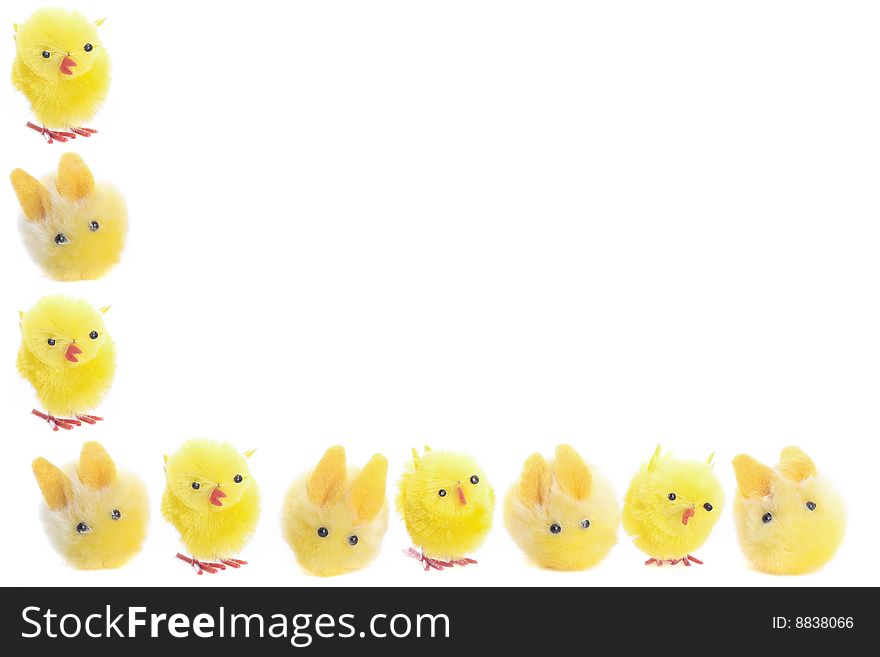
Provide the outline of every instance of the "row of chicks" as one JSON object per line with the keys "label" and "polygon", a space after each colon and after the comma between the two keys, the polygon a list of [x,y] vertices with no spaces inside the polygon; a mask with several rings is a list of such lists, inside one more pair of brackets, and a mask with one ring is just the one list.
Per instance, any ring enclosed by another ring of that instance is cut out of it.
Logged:
{"label": "row of chicks", "polygon": [[[722,510],[725,494],[708,461],[685,461],[657,450],[632,479],[621,510],[610,483],[569,445],[560,445],[551,460],[535,453],[526,460],[520,478],[508,491],[504,506],[504,524],[515,543],[538,566],[558,570],[583,570],[603,561],[616,542],[620,521],[638,548],[650,557],[646,564],[703,564],[693,554],[708,538]],[[801,449],[788,446],[775,470],[743,454],[733,460],[738,487],[733,511],[743,553],[756,569],[775,574],[799,574],[816,570],[832,558],[843,539],[846,520],[842,500]],[[387,459],[377,453],[361,468],[348,465],[343,447],[329,448],[318,464],[292,482],[283,501],[283,535],[303,568],[314,575],[332,576],[364,568],[377,556],[388,525]],[[120,472],[100,443],[86,442],[78,461],[63,470],[38,457],[32,469],[45,499],[43,523],[54,548],[76,569],[119,568],[142,549],[150,509],[146,489],[136,475]],[[227,443],[196,438],[165,458],[166,483],[161,506],[163,517],[177,529],[188,554],[176,554],[200,575],[246,565],[239,556],[257,527],[261,495],[247,463],[252,452],[241,453]],[[482,544],[492,525],[496,497],[484,471],[469,454],[426,449],[421,455],[416,452],[398,483],[397,507],[415,547],[405,551],[430,571],[477,563],[471,556]]]}

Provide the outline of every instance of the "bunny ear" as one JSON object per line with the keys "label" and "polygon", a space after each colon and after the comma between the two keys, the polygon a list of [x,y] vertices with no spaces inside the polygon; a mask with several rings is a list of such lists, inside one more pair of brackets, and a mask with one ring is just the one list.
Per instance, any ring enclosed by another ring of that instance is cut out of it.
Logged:
{"label": "bunny ear", "polygon": [[815,464],[801,449],[795,446],[788,446],[782,452],[779,467],[781,474],[787,478],[796,482],[800,482],[816,475],[817,471]]}
{"label": "bunny ear", "polygon": [[46,503],[50,510],[56,511],[64,508],[72,501],[72,483],[65,473],[45,459],[41,457],[34,460],[32,464],[32,469]]}
{"label": "bunny ear", "polygon": [[347,473],[345,450],[340,446],[335,446],[328,449],[310,476],[308,483],[308,491],[309,499],[318,506],[324,506],[338,501],[342,495]]}
{"label": "bunny ear", "polygon": [[556,480],[563,491],[577,500],[584,500],[589,496],[592,485],[592,476],[588,467],[579,454],[570,445],[559,445],[556,450],[554,468]]}
{"label": "bunny ear", "polygon": [[51,211],[52,205],[50,194],[43,184],[22,169],[15,169],[10,176],[11,181],[23,213],[27,220],[31,222],[39,222],[46,218]]}
{"label": "bunny ear", "polygon": [[525,462],[519,483],[519,499],[528,507],[542,506],[547,503],[549,498],[550,478],[546,461],[540,453],[534,453]]}
{"label": "bunny ear", "polygon": [[770,494],[774,474],[772,469],[749,456],[741,453],[733,459],[733,465],[740,492],[747,498],[761,498]]}
{"label": "bunny ear", "polygon": [[96,490],[104,489],[116,480],[116,466],[112,459],[101,444],[91,441],[83,444],[77,471],[77,476],[86,487]]}
{"label": "bunny ear", "polygon": [[387,473],[387,460],[382,454],[375,454],[351,483],[351,499],[355,512],[356,519],[361,522],[367,522],[375,518],[382,508],[385,502],[386,479]]}
{"label": "bunny ear", "polygon": [[656,448],[654,453],[649,461],[647,468],[648,472],[653,472],[658,467],[661,456],[661,446],[659,443]]}
{"label": "bunny ear", "polygon": [[60,195],[64,198],[71,201],[79,201],[88,197],[94,192],[95,182],[92,173],[80,156],[75,153],[67,152],[60,159],[56,181],[56,186]]}

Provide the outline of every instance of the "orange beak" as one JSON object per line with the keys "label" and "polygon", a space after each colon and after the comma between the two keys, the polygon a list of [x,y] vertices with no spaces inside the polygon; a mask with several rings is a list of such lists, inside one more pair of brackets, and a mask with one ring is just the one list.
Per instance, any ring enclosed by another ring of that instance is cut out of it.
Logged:
{"label": "orange beak", "polygon": [[70,362],[76,363],[78,362],[77,355],[82,354],[82,350],[74,344],[72,342],[68,347],[65,355],[65,359]]}
{"label": "orange beak", "polygon": [[458,497],[460,502],[463,506],[467,504],[467,500],[463,489],[459,484],[457,491],[458,493]]}
{"label": "orange beak", "polygon": [[682,525],[687,525],[690,518],[694,516],[695,512],[693,508],[688,507],[685,510],[681,519]]}
{"label": "orange beak", "polygon": [[76,62],[69,57],[65,56],[62,61],[59,68],[62,74],[67,75],[73,75],[72,67],[77,66]]}
{"label": "orange beak", "polygon": [[212,491],[210,495],[209,500],[212,505],[218,506],[222,506],[221,499],[228,496],[218,487]]}

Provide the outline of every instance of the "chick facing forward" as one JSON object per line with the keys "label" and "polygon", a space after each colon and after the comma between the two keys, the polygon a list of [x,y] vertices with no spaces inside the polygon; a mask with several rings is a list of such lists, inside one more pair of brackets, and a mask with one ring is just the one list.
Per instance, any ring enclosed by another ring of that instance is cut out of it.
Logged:
{"label": "chick facing forward", "polygon": [[189,563],[200,576],[204,571],[212,574],[227,567],[238,568],[247,562],[234,558],[248,543],[257,525],[260,509],[259,488],[250,473],[247,460],[253,452],[240,453],[228,443],[196,438],[183,444],[174,454],[165,457],[166,485],[161,504],[163,517],[176,528],[191,558],[178,553],[177,558]]}
{"label": "chick facing forward", "polygon": [[388,507],[386,497],[387,460],[380,454],[375,454],[363,468],[347,467],[344,447],[336,446],[329,448],[316,467],[295,480],[288,490],[283,507],[282,524],[284,535],[301,566],[309,573],[320,576],[333,576],[364,568],[375,558],[379,551],[388,523]]}
{"label": "chick facing forward", "polygon": [[149,513],[149,505],[145,486],[135,475],[117,471],[114,461],[98,442],[88,442],[83,445],[78,463],[74,463],[62,470],[43,458],[34,459],[32,469],[45,501],[41,514],[43,525],[53,547],[74,568],[85,570],[116,568],[122,566],[140,551],[145,537]]}
{"label": "chick facing forward", "polygon": [[539,454],[533,454],[526,461],[519,481],[510,488],[505,500],[504,521],[510,535],[523,552],[541,567],[556,570],[582,570],[596,565],[607,555],[616,542],[620,519],[620,508],[611,485],[594,466],[586,464],[575,450],[567,445],[559,445],[556,450],[555,459],[548,462]]}
{"label": "chick facing forward", "polygon": [[103,418],[87,414],[99,406],[111,386],[115,374],[116,362],[115,346],[105,328],[103,316],[110,308],[95,309],[84,300],[60,296],[48,296],[40,299],[30,310],[19,314],[22,338],[17,361],[18,370],[21,376],[30,382],[45,413],[35,410],[31,413],[45,420],[55,432],[60,428],[69,430],[84,423],[94,424]]}
{"label": "chick facing forward", "polygon": [[91,280],[100,278],[119,262],[127,234],[128,216],[124,198],[110,183],[97,183],[84,161],[75,153],[66,153],[61,157],[56,174],[48,176],[41,182],[21,169],[14,170],[10,177],[22,210],[20,229],[26,247],[32,259],[51,278],[61,281]]}
{"label": "chick facing forward", "polygon": [[424,563],[425,570],[477,563],[467,556],[483,543],[491,527],[495,501],[494,492],[476,461],[468,455],[449,451],[433,451],[427,447],[422,457],[413,449],[413,459],[399,482],[397,505],[411,539],[421,551],[411,548],[408,554]]}
{"label": "chick facing forward", "polygon": [[740,546],[746,557],[757,570],[773,574],[786,575],[801,574],[816,571],[832,559],[843,540],[846,526],[846,514],[843,501],[830,482],[818,474],[815,464],[801,449],[792,446],[783,450],[778,466],[775,470],[744,454],[736,457],[733,462],[738,488],[734,503],[734,514]]}
{"label": "chick facing forward", "polygon": [[54,8],[44,8],[36,11],[23,23],[15,25],[16,54],[12,70],[12,84],[25,95],[39,124],[27,123],[29,127],[43,135],[49,143],[56,141],[64,142],[77,136],[88,137],[96,131],[81,126],[93,119],[106,97],[110,82],[110,60],[97,31],[103,20],[92,22],[77,12]]}
{"label": "chick facing forward", "polygon": [[635,475],[625,496],[623,512],[623,526],[638,548],[651,558],[645,564],[702,564],[690,554],[703,545],[708,538],[721,512],[724,500],[722,487],[712,471],[712,455],[705,462],[680,460],[661,453],[659,444],[653,456]]}

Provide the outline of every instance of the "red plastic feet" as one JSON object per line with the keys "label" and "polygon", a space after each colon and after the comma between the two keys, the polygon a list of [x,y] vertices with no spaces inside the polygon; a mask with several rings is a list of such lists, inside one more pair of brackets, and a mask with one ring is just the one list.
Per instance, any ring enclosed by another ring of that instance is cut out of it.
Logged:
{"label": "red plastic feet", "polygon": [[50,129],[44,126],[41,127],[29,121],[26,126],[44,136],[48,144],[52,144],[56,141],[64,143],[79,136],[84,137],[89,137],[98,131],[88,128],[73,127],[66,131]]}
{"label": "red plastic feet", "polygon": [[194,558],[187,557],[181,553],[177,553],[175,558],[179,559],[192,566],[197,575],[201,575],[205,573],[214,574],[220,571],[225,570],[227,566],[238,569],[243,565],[247,565],[247,561],[236,559],[222,559],[218,562],[210,562],[200,561]]}
{"label": "red plastic feet", "polygon": [[33,408],[32,414],[46,421],[54,432],[60,429],[70,430],[85,423],[93,425],[104,420],[100,417],[91,415],[79,415],[75,418],[58,418],[41,412]]}
{"label": "red plastic feet", "polygon": [[693,564],[697,564],[702,565],[704,562],[696,558],[691,555],[687,555],[679,559],[661,559],[651,558],[645,562],[645,565],[649,565],[654,564],[659,567],[665,564],[675,565],[682,563],[689,568]]}
{"label": "red plastic feet", "polygon": [[455,566],[455,565],[464,566],[471,564],[477,564],[476,560],[468,558],[455,559],[450,561],[444,561],[427,557],[423,551],[419,551],[411,547],[403,551],[404,554],[419,561],[424,564],[424,570],[428,571],[433,569],[438,571]]}

